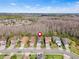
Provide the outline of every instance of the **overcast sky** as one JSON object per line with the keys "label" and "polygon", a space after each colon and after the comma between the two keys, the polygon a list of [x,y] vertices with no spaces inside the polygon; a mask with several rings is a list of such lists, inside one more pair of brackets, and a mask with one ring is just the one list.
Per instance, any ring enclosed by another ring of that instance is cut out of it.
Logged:
{"label": "overcast sky", "polygon": [[0,12],[4,12],[13,13],[79,13],[79,0],[0,0]]}

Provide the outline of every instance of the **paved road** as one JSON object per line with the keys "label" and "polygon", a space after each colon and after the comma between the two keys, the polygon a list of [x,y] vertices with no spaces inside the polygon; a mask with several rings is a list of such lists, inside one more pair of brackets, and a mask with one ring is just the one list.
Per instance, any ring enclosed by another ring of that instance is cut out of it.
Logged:
{"label": "paved road", "polygon": [[65,54],[71,56],[72,59],[79,59],[79,56],[74,54],[75,53],[64,51],[66,50],[53,49],[54,50],[50,49],[34,49],[36,48],[31,49],[29,48],[21,49],[15,48],[17,49],[7,49],[0,51],[0,53],[16,53],[21,52],[26,53],[24,52],[29,53],[29,52],[40,53],[41,52],[51,54]]}

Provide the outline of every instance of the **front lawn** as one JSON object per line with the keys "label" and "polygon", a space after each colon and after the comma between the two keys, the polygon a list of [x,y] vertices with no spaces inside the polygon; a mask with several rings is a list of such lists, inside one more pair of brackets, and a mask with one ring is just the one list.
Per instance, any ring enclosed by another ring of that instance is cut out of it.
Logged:
{"label": "front lawn", "polygon": [[6,44],[6,48],[9,48],[11,43],[9,39]]}
{"label": "front lawn", "polygon": [[12,56],[11,55],[11,59],[22,59],[23,57],[23,55],[21,54],[16,54]]}
{"label": "front lawn", "polygon": [[59,47],[55,44],[57,43],[51,41],[50,44],[50,46],[52,49],[57,48]]}
{"label": "front lawn", "polygon": [[23,55],[21,54],[19,55],[17,55],[17,59],[22,59],[23,57]]}
{"label": "front lawn", "polygon": [[11,59],[17,59],[17,57],[18,56],[15,55],[11,56]]}
{"label": "front lawn", "polygon": [[29,43],[26,43],[24,46],[24,48],[28,48],[29,47]]}
{"label": "front lawn", "polygon": [[41,48],[45,48],[45,38],[44,35],[41,39]]}
{"label": "front lawn", "polygon": [[15,47],[18,48],[22,45],[20,43],[22,42],[18,41],[18,42],[17,42]]}
{"label": "front lawn", "polygon": [[79,55],[79,51],[76,47],[76,43],[73,41],[72,40],[70,44],[69,47],[70,45],[70,49],[73,53],[77,53],[75,54]]}
{"label": "front lawn", "polygon": [[29,57],[29,59],[36,59],[36,54],[30,54]]}
{"label": "front lawn", "polygon": [[5,56],[4,55],[0,55],[0,59],[4,59]]}
{"label": "front lawn", "polygon": [[45,59],[64,59],[63,55],[45,55]]}

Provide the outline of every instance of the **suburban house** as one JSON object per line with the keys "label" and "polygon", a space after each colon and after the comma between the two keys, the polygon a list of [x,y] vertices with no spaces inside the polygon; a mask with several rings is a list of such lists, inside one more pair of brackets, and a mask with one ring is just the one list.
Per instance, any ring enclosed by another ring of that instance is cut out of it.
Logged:
{"label": "suburban house", "polygon": [[34,47],[35,39],[35,37],[33,36],[31,36],[30,41],[30,47]]}
{"label": "suburban house", "polygon": [[15,48],[17,41],[17,36],[16,38],[15,36],[11,38],[11,43],[9,48],[11,49]]}
{"label": "suburban house", "polygon": [[69,50],[69,41],[68,40],[70,39],[66,38],[62,38],[63,43],[66,49]]}
{"label": "suburban house", "polygon": [[70,39],[66,38],[62,38],[62,40],[65,46],[69,46],[69,41],[68,40]]}
{"label": "suburban house", "polygon": [[0,41],[0,50],[2,50],[6,48],[6,41],[3,37]]}
{"label": "suburban house", "polygon": [[16,44],[16,40],[11,40],[11,43],[10,47],[13,48],[14,48]]}
{"label": "suburban house", "polygon": [[25,44],[27,44],[29,41],[29,37],[27,36],[23,36],[25,37],[22,37],[20,41],[21,43],[21,47],[19,48],[24,48]]}
{"label": "suburban house", "polygon": [[41,47],[41,39],[43,38],[39,37],[38,36],[37,44],[37,48],[40,49]]}
{"label": "suburban house", "polygon": [[53,40],[60,48],[62,44],[60,38],[56,36],[53,36]]}
{"label": "suburban house", "polygon": [[48,48],[49,50],[50,46],[51,37],[45,37],[46,48]]}

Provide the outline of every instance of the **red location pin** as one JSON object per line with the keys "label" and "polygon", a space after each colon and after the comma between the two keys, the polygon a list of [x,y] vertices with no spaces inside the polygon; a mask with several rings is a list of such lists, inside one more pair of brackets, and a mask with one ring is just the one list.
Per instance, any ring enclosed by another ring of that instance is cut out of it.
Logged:
{"label": "red location pin", "polygon": [[38,36],[41,37],[42,36],[42,32],[38,32]]}

